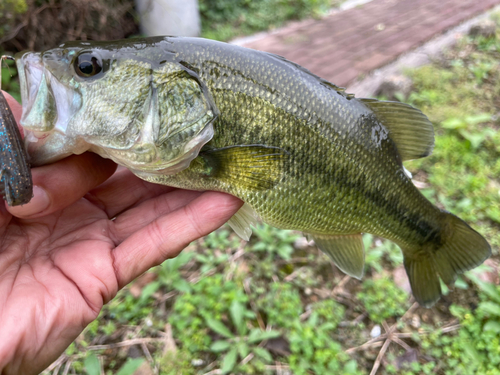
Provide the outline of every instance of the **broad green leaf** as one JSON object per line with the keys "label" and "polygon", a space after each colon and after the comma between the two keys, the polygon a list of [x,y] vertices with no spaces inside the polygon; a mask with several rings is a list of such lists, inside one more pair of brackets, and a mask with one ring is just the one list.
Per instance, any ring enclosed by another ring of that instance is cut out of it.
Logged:
{"label": "broad green leaf", "polygon": [[357,364],[356,360],[351,360],[345,364],[344,367],[344,373],[349,374],[358,374],[359,372],[357,368]]}
{"label": "broad green leaf", "polygon": [[232,343],[228,341],[216,341],[210,346],[210,350],[214,352],[222,352],[227,350],[231,347]]}
{"label": "broad green leaf", "polygon": [[459,277],[455,282],[455,287],[461,289],[468,289],[469,286],[465,280],[462,279],[464,278]]}
{"label": "broad green leaf", "polygon": [[496,286],[491,283],[488,283],[480,280],[476,278],[475,282],[481,291],[486,294],[492,299],[499,303],[500,303],[500,291]]}
{"label": "broad green leaf", "polygon": [[197,254],[196,256],[196,260],[200,262],[205,263],[209,262],[210,259],[206,256],[202,254]]}
{"label": "broad green leaf", "polygon": [[261,358],[265,361],[269,363],[272,362],[272,357],[270,353],[266,349],[259,347],[255,347],[253,350],[254,354]]}
{"label": "broad green leaf", "polygon": [[147,299],[157,291],[160,286],[160,282],[156,281],[148,284],[143,288],[141,294],[140,299],[144,301],[145,300]]}
{"label": "broad green leaf", "polygon": [[276,338],[281,336],[281,333],[278,331],[263,331],[259,329],[254,329],[250,334],[247,339],[247,342],[251,344],[254,343],[260,342],[266,340]]}
{"label": "broad green leaf", "polygon": [[142,358],[137,358],[133,359],[129,358],[126,362],[119,370],[116,375],[133,375],[134,373],[144,361],[144,359]]}
{"label": "broad green leaf", "polygon": [[472,149],[474,150],[478,149],[481,144],[485,139],[486,138],[484,134],[482,133],[476,134],[478,133],[472,133],[467,131],[463,129],[462,128],[459,132],[464,138],[468,140],[471,144]]}
{"label": "broad green leaf", "polygon": [[95,353],[91,353],[85,358],[84,362],[84,366],[85,370],[88,375],[100,375],[101,371],[100,361],[99,360]]}
{"label": "broad green leaf", "polygon": [[230,373],[233,369],[235,367],[237,359],[237,349],[235,346],[233,349],[226,354],[222,362],[221,373],[224,374]]}
{"label": "broad green leaf", "polygon": [[206,320],[208,326],[215,332],[225,337],[229,338],[233,338],[234,336],[230,330],[220,321],[210,318]]}
{"label": "broad green leaf", "polygon": [[248,344],[242,341],[237,344],[238,353],[242,359],[246,357],[249,353],[250,350]]}
{"label": "broad green leaf", "polygon": [[486,322],[483,328],[484,331],[492,331],[496,333],[500,333],[500,322],[491,320],[490,320]]}
{"label": "broad green leaf", "polygon": [[467,124],[462,120],[458,118],[452,118],[445,120],[441,123],[442,127],[449,129],[456,129],[465,128]]}
{"label": "broad green leaf", "polygon": [[262,330],[258,329],[252,329],[250,333],[247,338],[247,342],[252,343],[254,343],[262,341],[260,338],[260,333],[261,335]]}
{"label": "broad green leaf", "polygon": [[500,316],[500,305],[496,303],[487,301],[488,302],[483,302],[479,304],[478,308],[490,315],[499,316]]}
{"label": "broad green leaf", "polygon": [[486,122],[491,121],[491,115],[486,113],[482,113],[477,115],[468,116],[465,118],[465,122],[471,125],[473,125]]}
{"label": "broad green leaf", "polygon": [[267,249],[267,244],[264,242],[258,242],[251,248],[254,250],[258,251],[262,251]]}
{"label": "broad green leaf", "polygon": [[177,290],[181,292],[187,293],[187,292],[191,291],[191,284],[184,279],[183,278],[179,278],[172,283],[172,287]]}
{"label": "broad green leaf", "polygon": [[232,320],[240,335],[245,335],[246,331],[245,323],[243,317],[244,319],[244,313],[245,309],[243,305],[237,301],[234,300],[231,304],[230,309],[230,313]]}

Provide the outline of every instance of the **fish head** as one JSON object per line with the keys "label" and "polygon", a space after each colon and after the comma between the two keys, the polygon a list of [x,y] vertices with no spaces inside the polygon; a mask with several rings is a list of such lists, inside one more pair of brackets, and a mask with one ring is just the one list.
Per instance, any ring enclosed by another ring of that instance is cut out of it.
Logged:
{"label": "fish head", "polygon": [[25,130],[28,151],[32,165],[36,166],[54,162],[69,155],[92,151],[130,169],[155,173],[172,174],[186,168],[199,151],[213,136],[212,123],[217,116],[218,111],[208,90],[195,72],[176,59],[176,54],[168,49],[167,43],[163,38],[156,41],[136,40],[114,42],[71,42],[41,53],[28,52],[16,57],[20,77],[23,108],[21,124]]}

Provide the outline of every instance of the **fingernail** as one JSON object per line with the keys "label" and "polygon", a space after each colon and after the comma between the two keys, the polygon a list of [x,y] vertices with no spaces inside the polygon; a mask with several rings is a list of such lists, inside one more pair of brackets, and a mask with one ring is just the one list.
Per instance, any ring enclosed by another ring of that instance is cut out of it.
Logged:
{"label": "fingernail", "polygon": [[40,187],[35,185],[33,188],[33,197],[30,202],[26,204],[21,206],[9,207],[8,209],[11,214],[18,217],[28,217],[40,213],[49,207],[50,201],[49,197],[44,189]]}

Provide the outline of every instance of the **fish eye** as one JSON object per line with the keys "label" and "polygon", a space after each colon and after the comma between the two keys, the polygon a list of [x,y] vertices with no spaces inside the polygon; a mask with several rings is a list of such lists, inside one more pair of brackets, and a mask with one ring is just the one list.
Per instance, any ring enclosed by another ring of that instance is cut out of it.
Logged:
{"label": "fish eye", "polygon": [[75,60],[74,65],[75,71],[77,75],[83,78],[87,78],[92,77],[96,75],[102,71],[102,63],[101,58],[90,53],[81,53]]}

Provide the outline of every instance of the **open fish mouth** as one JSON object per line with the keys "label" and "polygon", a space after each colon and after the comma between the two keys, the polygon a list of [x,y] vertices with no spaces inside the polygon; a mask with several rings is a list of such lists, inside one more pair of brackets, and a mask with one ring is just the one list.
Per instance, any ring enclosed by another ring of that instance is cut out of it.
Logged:
{"label": "open fish mouth", "polygon": [[42,61],[39,54],[33,53],[18,54],[16,59],[19,73],[22,102],[26,109],[23,113],[22,121],[23,121],[31,110],[38,92],[39,87],[44,75]]}
{"label": "open fish mouth", "polygon": [[81,98],[77,92],[68,88],[59,82],[46,68],[41,53],[19,53],[16,58],[20,81],[21,94],[23,106],[23,111],[21,123],[25,131],[25,146],[30,158],[31,166],[38,166],[54,162],[72,154],[84,153],[90,146],[81,141],[65,136],[70,118],[77,112],[81,105]]}

